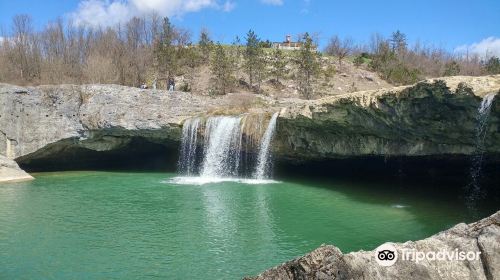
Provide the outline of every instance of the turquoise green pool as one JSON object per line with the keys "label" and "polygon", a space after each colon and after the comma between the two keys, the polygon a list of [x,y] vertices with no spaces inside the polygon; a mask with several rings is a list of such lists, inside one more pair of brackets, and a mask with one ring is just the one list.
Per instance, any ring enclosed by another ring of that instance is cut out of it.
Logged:
{"label": "turquoise green pool", "polygon": [[238,279],[247,275],[253,275],[267,268],[308,252],[324,243],[334,244],[344,251],[371,249],[386,241],[403,241],[423,238],[467,219],[467,214],[462,204],[454,199],[446,200],[436,196],[384,188],[385,186],[336,182],[280,182],[272,184],[251,184],[228,182],[199,185],[176,185],[169,180],[176,174],[156,173],[79,172],[35,173],[36,181],[0,185],[0,279]]}

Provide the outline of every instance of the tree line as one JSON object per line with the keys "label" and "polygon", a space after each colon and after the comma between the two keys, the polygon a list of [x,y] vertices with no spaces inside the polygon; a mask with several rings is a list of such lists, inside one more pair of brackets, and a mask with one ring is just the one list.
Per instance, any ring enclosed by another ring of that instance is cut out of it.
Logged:
{"label": "tree line", "polygon": [[[112,83],[130,86],[139,86],[145,83],[163,88],[168,78],[180,75],[187,77],[186,82],[193,79],[200,67],[208,65],[211,78],[210,94],[224,94],[239,86],[243,86],[254,92],[261,92],[262,81],[269,79],[278,85],[293,67],[293,77],[297,82],[299,92],[307,99],[313,96],[313,85],[321,70],[320,56],[325,55],[334,56],[338,63],[337,71],[342,71],[343,63],[349,56],[355,65],[368,68],[379,73],[381,77],[394,84],[409,84],[423,78],[453,75],[476,75],[500,73],[500,60],[494,56],[485,61],[477,56],[457,56],[443,50],[423,47],[417,44],[410,48],[407,43],[406,35],[396,30],[389,39],[375,34],[367,45],[355,44],[352,39],[333,36],[322,54],[316,50],[313,39],[308,33],[300,35],[301,49],[290,52],[271,48],[271,42],[260,38],[251,29],[242,40],[237,37],[231,45],[214,42],[207,30],[202,30],[195,41],[190,31],[172,24],[168,18],[162,18],[155,13],[142,17],[135,17],[127,22],[114,27],[96,28],[77,26],[59,19],[49,23],[41,30],[36,31],[30,15],[18,15],[13,18],[10,32],[2,34],[0,45],[0,81],[23,85],[31,84],[92,83]],[[185,82],[180,90],[190,91],[192,84]],[[239,73],[243,73],[245,78],[241,80]]]}
{"label": "tree line", "polygon": [[379,34],[373,34],[368,44],[355,45],[353,39],[347,38],[342,39],[337,36],[333,36],[325,50],[326,53],[335,56],[338,60],[339,65],[347,56],[353,56],[355,65],[360,66],[364,64],[371,70],[379,73],[382,78],[391,83],[397,85],[411,84],[423,79],[436,77],[460,75],[476,76],[488,74],[500,74],[500,60],[497,56],[492,56],[485,58],[475,54],[451,53],[443,49],[424,46],[418,42],[411,47],[408,44],[406,35],[399,30],[394,32],[387,38]]}

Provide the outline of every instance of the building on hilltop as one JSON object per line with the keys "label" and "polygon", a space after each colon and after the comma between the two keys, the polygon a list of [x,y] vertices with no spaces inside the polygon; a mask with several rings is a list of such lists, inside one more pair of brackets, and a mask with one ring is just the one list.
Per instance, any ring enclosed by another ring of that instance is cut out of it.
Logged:
{"label": "building on hilltop", "polygon": [[[273,42],[272,44],[272,48],[278,49],[291,50],[298,50],[302,47],[303,43],[304,42],[293,42],[291,39],[291,35],[286,35],[286,38],[284,42]],[[313,45],[313,50],[315,50],[317,49],[316,45]]]}

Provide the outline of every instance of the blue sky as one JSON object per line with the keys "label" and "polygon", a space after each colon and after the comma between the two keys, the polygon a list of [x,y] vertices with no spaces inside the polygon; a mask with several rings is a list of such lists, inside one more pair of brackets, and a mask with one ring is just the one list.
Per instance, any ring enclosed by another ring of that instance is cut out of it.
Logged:
{"label": "blue sky", "polygon": [[154,0],[20,0],[14,1],[0,0],[0,27],[8,31],[12,15],[23,13],[31,14],[37,28],[41,28],[47,22],[58,17],[70,18],[81,24],[89,24],[112,25],[119,21],[154,10],[165,16],[170,16],[175,24],[189,29],[196,35],[201,28],[208,28],[216,41],[231,42],[236,35],[242,37],[250,29],[255,30],[262,39],[283,40],[285,34],[295,35],[306,31],[319,33],[321,46],[325,45],[331,35],[349,36],[358,42],[367,42],[373,32],[378,32],[386,36],[398,29],[407,34],[410,43],[417,41],[452,50],[464,45],[481,50],[489,49],[500,54],[500,0],[452,1],[444,0],[398,1],[392,0],[368,1],[351,0],[347,1],[331,0]]}

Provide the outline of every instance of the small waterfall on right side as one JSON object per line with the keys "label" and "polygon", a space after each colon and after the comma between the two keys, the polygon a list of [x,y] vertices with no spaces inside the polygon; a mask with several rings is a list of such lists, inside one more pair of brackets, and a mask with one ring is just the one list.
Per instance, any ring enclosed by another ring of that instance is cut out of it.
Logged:
{"label": "small waterfall on right side", "polygon": [[273,137],[276,125],[276,121],[279,113],[274,113],[262,138],[257,161],[257,165],[255,173],[254,178],[259,179],[263,179],[267,178],[269,170],[270,145]]}
{"label": "small waterfall on right side", "polygon": [[496,95],[494,92],[485,96],[482,101],[478,110],[477,121],[475,132],[475,152],[473,156],[470,171],[470,182],[466,188],[466,203],[469,208],[475,208],[477,201],[482,197],[480,183],[482,166],[485,149],[485,139],[487,132],[487,127],[491,106]]}

